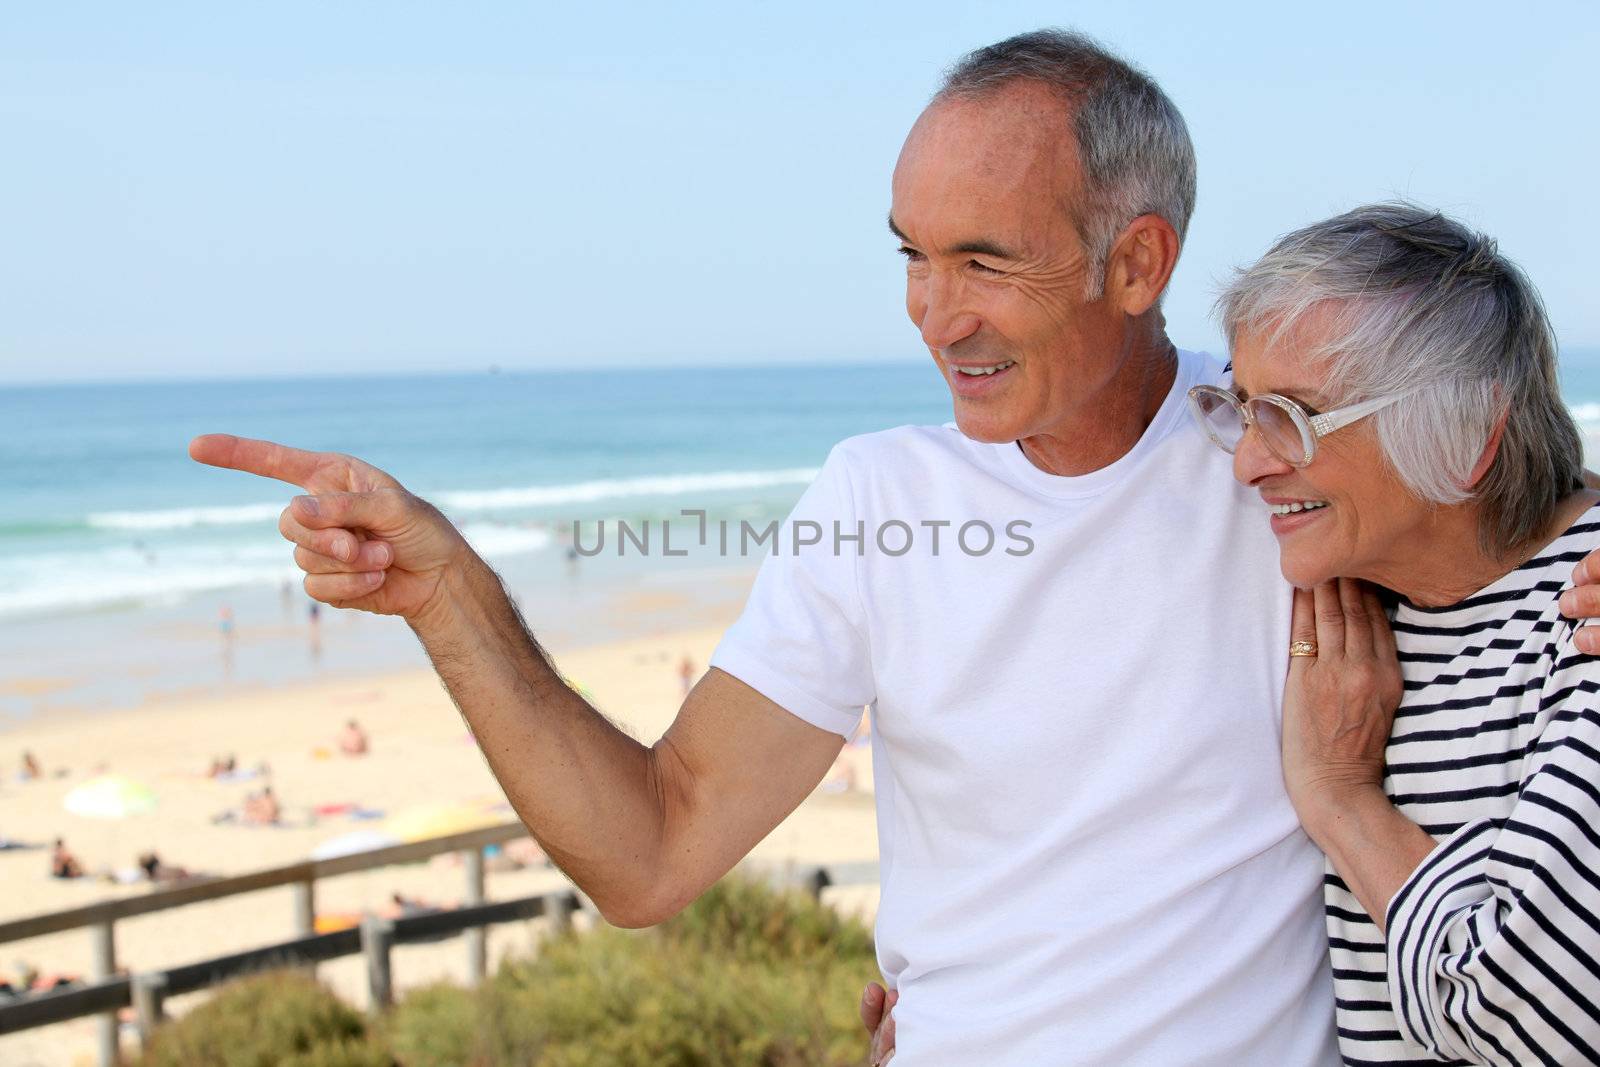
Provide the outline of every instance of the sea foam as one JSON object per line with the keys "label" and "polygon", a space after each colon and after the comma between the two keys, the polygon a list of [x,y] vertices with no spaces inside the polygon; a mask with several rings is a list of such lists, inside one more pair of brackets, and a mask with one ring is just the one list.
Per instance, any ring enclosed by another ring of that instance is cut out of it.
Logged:
{"label": "sea foam", "polygon": [[[292,546],[273,535],[228,545],[163,545],[142,549],[121,545],[76,551],[42,552],[0,558],[0,617],[137,604],[159,605],[177,603],[186,597],[238,588],[274,588],[286,582],[298,585],[303,573],[292,563]],[[481,555],[492,561],[546,549],[555,541],[552,531],[541,526],[518,526],[489,522],[468,522],[461,527],[465,537]]]}
{"label": "sea foam", "polygon": [[[742,490],[807,484],[816,477],[817,468],[790,468],[786,469],[673,474],[613,479],[599,479],[563,484],[471,490],[447,490],[421,494],[451,512],[491,511],[590,503],[639,496],[675,496],[692,493]],[[276,521],[288,499],[277,502],[226,506],[200,506],[142,511],[128,510],[91,513],[86,524],[95,529],[145,532],[266,523]]]}

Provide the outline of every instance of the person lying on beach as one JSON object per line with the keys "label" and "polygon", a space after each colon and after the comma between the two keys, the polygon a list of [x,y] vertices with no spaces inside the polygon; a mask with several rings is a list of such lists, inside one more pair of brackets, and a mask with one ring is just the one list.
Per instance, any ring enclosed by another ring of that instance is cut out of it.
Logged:
{"label": "person lying on beach", "polygon": [[436,904],[414,897],[408,897],[395,891],[391,896],[390,903],[379,911],[380,917],[393,919],[400,918],[407,918],[420,915],[433,914],[446,910],[445,906]]}
{"label": "person lying on beach", "polygon": [[14,964],[17,980],[13,982],[0,980],[0,994],[8,994],[16,996],[45,992],[74,985],[82,981],[81,975],[60,972],[42,973],[37,966],[26,960],[18,959]]}
{"label": "person lying on beach", "polygon": [[84,869],[74,854],[66,847],[62,838],[55,838],[50,857],[50,877],[61,879],[76,879],[84,876]]}
{"label": "person lying on beach", "polygon": [[97,877],[114,884],[129,885],[142,883],[167,884],[190,880],[199,876],[181,867],[176,867],[162,863],[155,851],[139,854],[135,867],[96,871]]}
{"label": "person lying on beach", "polygon": [[189,880],[199,876],[183,867],[170,865],[162,862],[156,852],[152,851],[139,855],[138,866],[145,880],[154,883],[169,883]]}
{"label": "person lying on beach", "polygon": [[[871,704],[882,873],[875,948],[894,994],[898,1067],[1146,1064],[1333,1065],[1340,1059],[1322,904],[1324,857],[1302,830],[1282,772],[1280,714],[1293,604],[1259,500],[1233,481],[1230,462],[1188,423],[1185,395],[1192,386],[1230,384],[1221,362],[1171,343],[1160,307],[1195,204],[1195,155],[1181,114],[1153,80],[1083,35],[1044,29],[973,51],[954,67],[905,140],[892,180],[890,227],[905,261],[905,306],[952,396],[954,425],[904,426],[837,444],[779,532],[743,610],[660,741],[641,745],[563,682],[496,575],[447,519],[387,473],[352,457],[217,434],[192,441],[192,458],[301,485],[279,522],[312,597],[338,607],[403,616],[418,636],[522,821],[552,858],[617,926],[647,926],[675,914],[727,872],[813,792]],[[1594,653],[1600,642],[1579,630],[1574,647]]]}
{"label": "person lying on beach", "polygon": [[213,816],[211,821],[215,824],[240,823],[247,825],[278,825],[281,819],[281,807],[271,787],[267,786],[260,791],[250,793],[239,809],[230,809]]}
{"label": "person lying on beach", "polygon": [[367,736],[355,719],[349,719],[338,736],[338,747],[341,753],[350,757],[358,757],[366,755],[369,750],[369,741]]}

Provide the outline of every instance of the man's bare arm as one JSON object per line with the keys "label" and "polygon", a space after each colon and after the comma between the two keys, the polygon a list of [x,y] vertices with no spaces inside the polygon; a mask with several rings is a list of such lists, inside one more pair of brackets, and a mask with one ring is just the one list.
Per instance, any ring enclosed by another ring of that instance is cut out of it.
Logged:
{"label": "man's bare arm", "polygon": [[514,808],[547,853],[616,925],[637,926],[656,923],[679,911],[740,860],[817,786],[842,746],[842,738],[796,718],[739,680],[714,668],[691,692],[663,738],[647,748],[610,723],[562,680],[517,615],[493,572],[479,562],[461,571],[460,583],[412,625],[470,726]]}
{"label": "man's bare arm", "polygon": [[196,460],[293,482],[313,495],[294,499],[280,521],[280,531],[294,543],[308,594],[331,605],[404,616],[418,634],[516,811],[543,847],[614,924],[637,927],[658,922],[679,910],[734,865],[816,787],[842,746],[842,738],[793,716],[732,676],[714,670],[692,691],[665,736],[648,748],[616,728],[562,681],[521,621],[494,572],[477,556],[442,515],[382,472],[350,457],[290,449],[268,443],[215,435],[196,439],[189,450]]}

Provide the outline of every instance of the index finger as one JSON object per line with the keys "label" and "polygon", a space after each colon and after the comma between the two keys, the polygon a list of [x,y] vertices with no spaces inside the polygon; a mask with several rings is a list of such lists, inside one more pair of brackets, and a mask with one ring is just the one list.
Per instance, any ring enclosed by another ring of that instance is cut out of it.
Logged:
{"label": "index finger", "polygon": [[206,434],[194,438],[189,444],[189,454],[195,461],[218,467],[238,470],[308,488],[307,482],[324,462],[322,454],[293,448],[267,441],[224,434]]}

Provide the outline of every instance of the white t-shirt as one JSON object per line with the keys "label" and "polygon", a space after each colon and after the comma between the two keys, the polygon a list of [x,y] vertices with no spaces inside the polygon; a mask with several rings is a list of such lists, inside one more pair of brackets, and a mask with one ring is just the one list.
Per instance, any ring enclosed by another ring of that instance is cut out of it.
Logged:
{"label": "white t-shirt", "polygon": [[710,661],[810,723],[847,736],[871,703],[882,889],[876,929],[879,966],[898,991],[896,1067],[996,1065],[1300,1065],[1338,1062],[1321,898],[1323,858],[1301,831],[1281,780],[1279,719],[1291,604],[1263,507],[1232,478],[1229,458],[1205,439],[1184,410],[1187,388],[1223,375],[1215,359],[1181,352],[1176,384],[1139,443],[1109,467],[1075,478],[1036,469],[1016,444],[977,444],[949,426],[903,427],[840,442],[782,530],[778,554],[765,560],[746,608]]}

